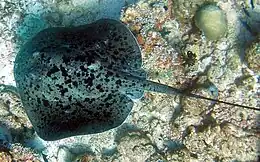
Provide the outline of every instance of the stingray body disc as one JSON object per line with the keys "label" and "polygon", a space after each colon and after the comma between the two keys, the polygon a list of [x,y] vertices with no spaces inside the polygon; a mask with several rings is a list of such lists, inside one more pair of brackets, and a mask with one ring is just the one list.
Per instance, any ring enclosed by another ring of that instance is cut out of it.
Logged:
{"label": "stingray body disc", "polygon": [[[14,69],[15,79],[22,102],[28,116],[34,128],[40,137],[46,140],[56,140],[67,137],[79,135],[98,133],[106,131],[116,127],[122,124],[132,109],[133,103],[129,97],[118,90],[122,87],[127,87],[127,84],[123,82],[113,69],[120,67],[122,71],[135,71],[134,75],[142,75],[136,69],[141,68],[141,55],[139,47],[132,33],[120,22],[114,20],[102,19],[94,23],[72,28],[50,28],[42,31],[25,44],[16,57]],[[141,96],[143,91],[137,89],[135,95]]]}

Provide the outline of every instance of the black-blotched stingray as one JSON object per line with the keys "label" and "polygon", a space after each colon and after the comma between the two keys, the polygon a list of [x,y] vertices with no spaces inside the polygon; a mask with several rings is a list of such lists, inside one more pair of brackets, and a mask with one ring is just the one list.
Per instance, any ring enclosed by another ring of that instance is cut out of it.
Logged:
{"label": "black-blotched stingray", "polygon": [[179,94],[191,97],[213,101],[255,110],[259,110],[258,108],[250,107],[217,100],[189,93],[185,93],[181,90],[161,84],[147,80],[145,71],[141,68],[142,64],[140,48],[134,36],[128,28],[122,23],[118,21],[109,19],[102,19],[93,23],[77,27],[65,28],[66,27],[49,28],[42,31],[25,44],[16,57],[14,69],[15,79],[22,102],[28,116],[34,128],[40,137],[46,140],[56,140],[71,136],[98,133],[106,131],[121,125],[125,120],[129,114],[133,106],[133,100],[142,98],[144,90],[170,94]]}

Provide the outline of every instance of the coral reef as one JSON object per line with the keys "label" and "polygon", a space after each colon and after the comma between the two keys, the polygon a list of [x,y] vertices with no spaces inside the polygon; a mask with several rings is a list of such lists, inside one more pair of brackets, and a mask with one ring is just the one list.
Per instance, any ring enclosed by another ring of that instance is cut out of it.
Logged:
{"label": "coral reef", "polygon": [[245,55],[245,59],[248,65],[249,69],[250,69],[256,73],[258,75],[260,75],[260,64],[259,59],[260,61],[260,37],[258,38],[253,42],[252,43],[246,50]]}

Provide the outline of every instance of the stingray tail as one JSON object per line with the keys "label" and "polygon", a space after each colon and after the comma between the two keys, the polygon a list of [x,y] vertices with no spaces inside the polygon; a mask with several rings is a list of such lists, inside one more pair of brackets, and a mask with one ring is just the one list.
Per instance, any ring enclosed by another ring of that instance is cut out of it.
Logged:
{"label": "stingray tail", "polygon": [[216,102],[221,103],[227,104],[228,105],[235,106],[239,107],[253,110],[260,111],[260,108],[254,107],[232,103],[215,99],[206,97],[199,95],[191,93],[188,93],[185,91],[172,87],[162,84],[151,81],[147,81],[144,86],[146,91],[152,91],[160,93],[172,94],[185,96],[194,98],[207,100]]}

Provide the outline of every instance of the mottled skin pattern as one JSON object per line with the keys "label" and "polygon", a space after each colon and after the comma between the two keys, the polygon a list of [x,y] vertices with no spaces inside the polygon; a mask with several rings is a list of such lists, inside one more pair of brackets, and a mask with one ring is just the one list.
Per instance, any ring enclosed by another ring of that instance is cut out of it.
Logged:
{"label": "mottled skin pattern", "polygon": [[143,86],[141,81],[145,79],[145,74],[141,68],[142,61],[139,47],[132,33],[121,23],[114,20],[103,19],[94,23],[82,26],[71,28],[51,28],[44,30],[36,35],[31,41],[27,42],[16,57],[14,71],[16,83],[25,109],[36,131],[40,137],[46,140],[55,140],[71,136],[96,133],[102,132],[119,126],[126,118],[132,109],[133,103],[132,99],[137,99],[143,96]]}

